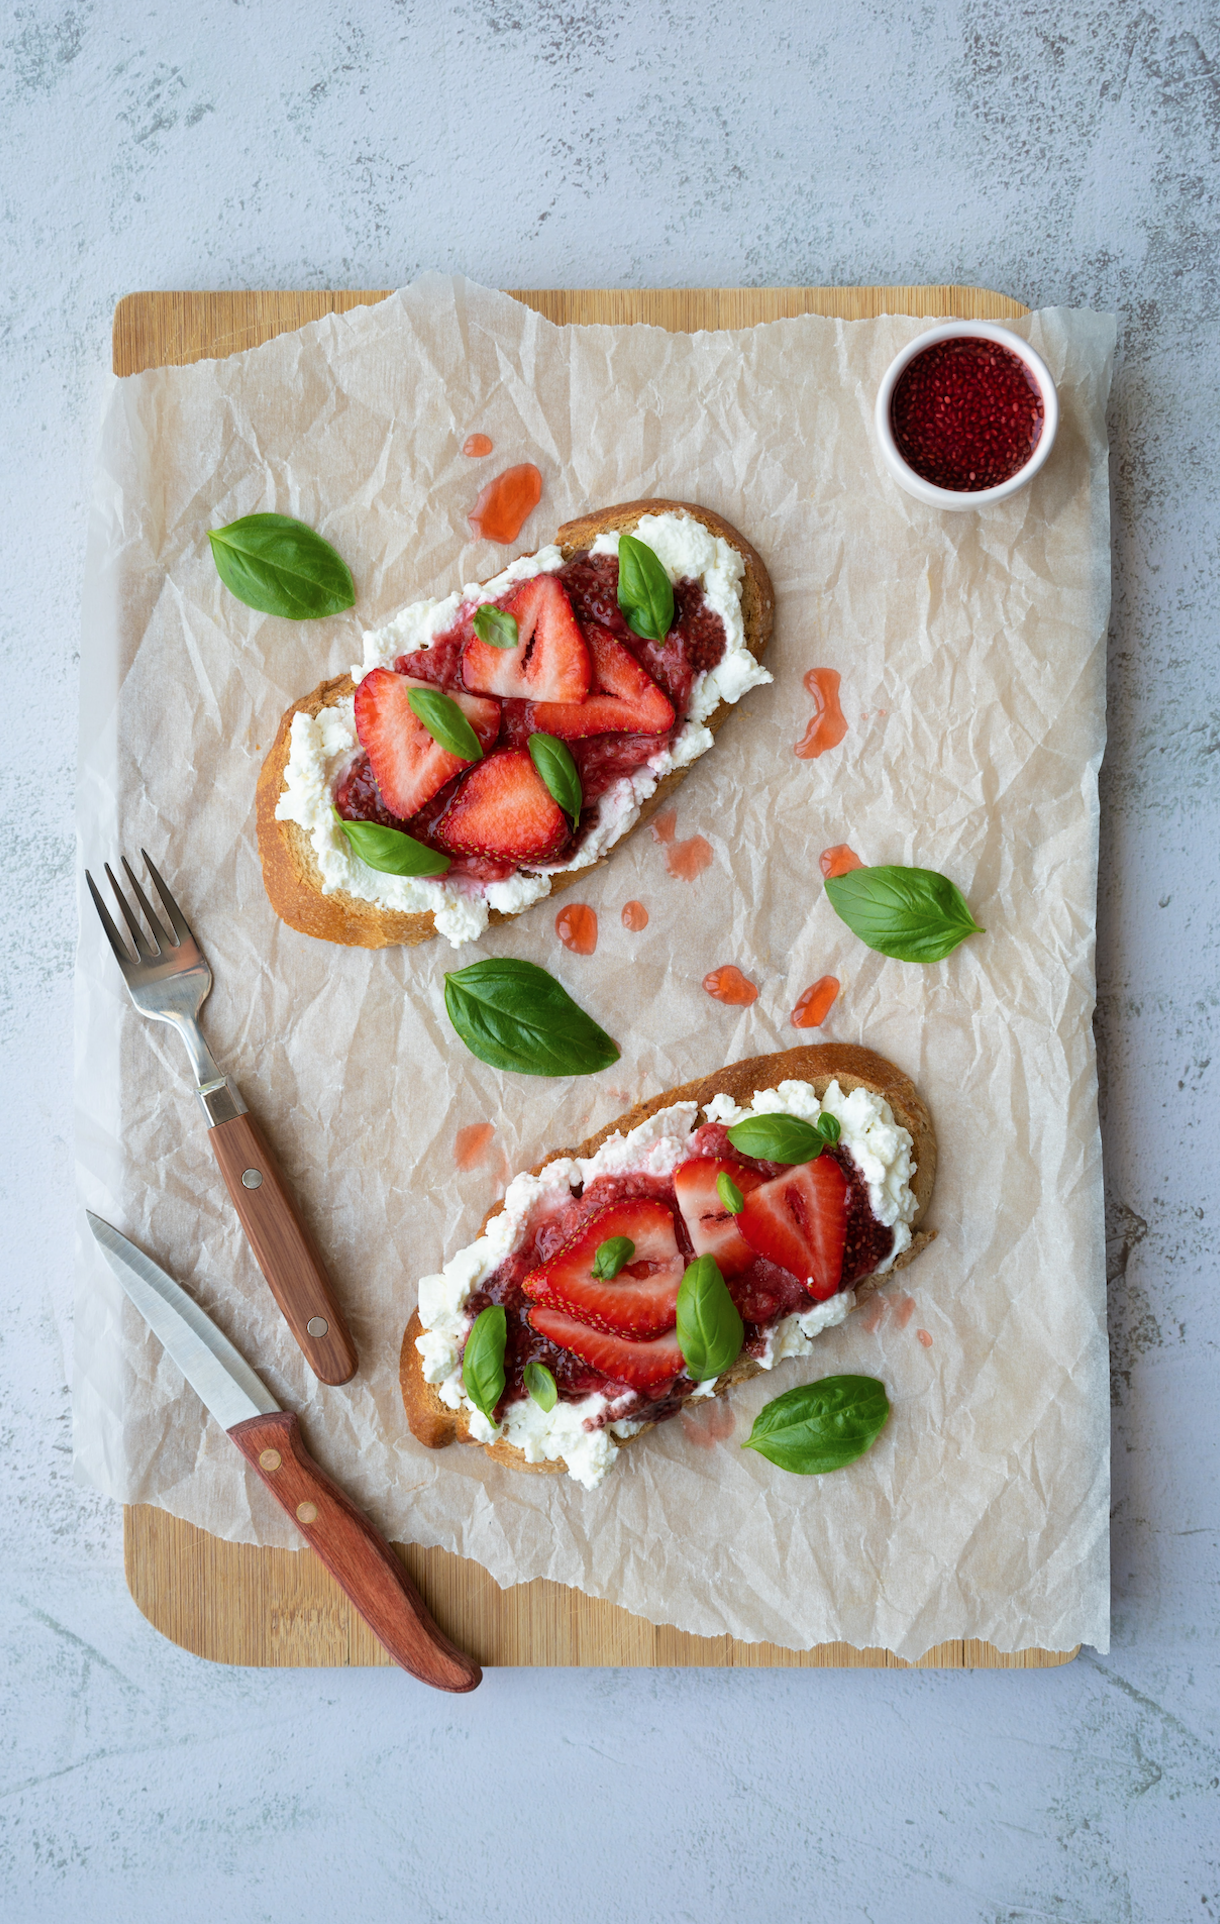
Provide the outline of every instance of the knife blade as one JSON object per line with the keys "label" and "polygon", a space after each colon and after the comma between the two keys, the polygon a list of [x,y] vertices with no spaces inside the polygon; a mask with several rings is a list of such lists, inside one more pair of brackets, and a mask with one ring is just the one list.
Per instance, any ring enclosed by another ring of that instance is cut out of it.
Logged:
{"label": "knife blade", "polygon": [[308,1454],[295,1413],[284,1410],[238,1350],[186,1291],[144,1252],[105,1221],[86,1210],[90,1229],[118,1280],[182,1374],[321,1559],[395,1663],[425,1683],[455,1693],[470,1691],[481,1681],[481,1668],[441,1632],[392,1548],[344,1492]]}

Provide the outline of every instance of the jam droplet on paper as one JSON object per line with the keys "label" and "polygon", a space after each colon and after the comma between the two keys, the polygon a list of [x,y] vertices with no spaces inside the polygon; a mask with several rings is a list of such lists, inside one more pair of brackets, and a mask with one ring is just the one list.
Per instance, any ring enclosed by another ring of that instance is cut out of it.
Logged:
{"label": "jam droplet on paper", "polygon": [[736,965],[724,965],[709,973],[703,980],[703,989],[714,999],[733,1006],[750,1006],[758,997],[758,988],[745,977]]}
{"label": "jam droplet on paper", "polygon": [[986,337],[957,337],[936,343],[913,358],[898,380],[891,403],[891,425],[900,454],[912,469],[929,483],[954,492],[975,492],[1007,482],[1025,466],[1038,444],[1044,423],[1044,408],[1040,391],[1021,357]]}
{"label": "jam droplet on paper", "polygon": [[681,841],[675,840],[676,810],[668,809],[659,813],[650,826],[654,838],[665,847],[667,871],[674,877],[688,881],[696,879],[714,860],[714,850],[703,836],[697,835]]}
{"label": "jam droplet on paper", "polygon": [[792,1026],[802,1029],[821,1027],[839,992],[840,984],[834,976],[824,976],[804,991],[791,1015]]}
{"label": "jam droplet on paper", "polygon": [[468,517],[475,536],[504,545],[515,541],[524,523],[541,498],[542,475],[534,464],[523,464],[509,469],[497,476],[481,491]]}
{"label": "jam droplet on paper", "polygon": [[621,918],[624,928],[632,932],[639,932],[648,926],[649,918],[648,911],[640,901],[634,899],[627,902],[622,909]]}
{"label": "jam droplet on paper", "polygon": [[472,433],[463,444],[462,453],[469,457],[477,458],[484,457],[493,451],[493,444],[490,438],[482,433]]}
{"label": "jam droplet on paper", "polygon": [[840,673],[828,668],[814,668],[804,676],[804,686],[816,702],[815,712],[801,741],[795,745],[794,753],[801,759],[813,759],[841,743],[847,731],[847,723],[842,713],[839,699]]}
{"label": "jam droplet on paper", "polygon": [[819,858],[819,865],[824,878],[828,879],[841,876],[860,868],[864,865],[861,860],[847,844],[841,844],[830,847],[823,851]]}
{"label": "jam droplet on paper", "polygon": [[869,1334],[875,1334],[884,1318],[887,1300],[879,1293],[873,1296],[861,1313],[861,1325]]}
{"label": "jam droplet on paper", "polygon": [[917,1337],[922,1346],[930,1349],[933,1345],[933,1338],[929,1332],[925,1329],[919,1328],[916,1332]]}
{"label": "jam droplet on paper", "polygon": [[895,1308],[895,1319],[900,1328],[906,1328],[914,1314],[915,1308],[914,1300],[908,1296],[904,1296],[897,1301]]}
{"label": "jam droplet on paper", "polygon": [[582,955],[590,955],[595,952],[598,936],[598,921],[596,913],[590,906],[580,903],[568,904],[558,912],[555,921],[555,930],[561,941],[570,951]]}
{"label": "jam droplet on paper", "polygon": [[458,1130],[454,1143],[454,1158],[457,1169],[466,1170],[474,1167],[485,1158],[495,1133],[494,1125],[487,1121],[466,1126]]}
{"label": "jam droplet on paper", "polygon": [[687,1439],[697,1447],[707,1449],[732,1436],[736,1427],[736,1419],[725,1398],[711,1396],[684,1403],[681,1413],[682,1426]]}

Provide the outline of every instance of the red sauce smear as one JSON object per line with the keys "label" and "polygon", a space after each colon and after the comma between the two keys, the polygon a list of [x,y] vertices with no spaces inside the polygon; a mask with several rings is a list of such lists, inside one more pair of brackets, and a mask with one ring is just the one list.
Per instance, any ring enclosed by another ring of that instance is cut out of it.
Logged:
{"label": "red sauce smear", "polygon": [[731,1006],[749,1006],[757,999],[758,989],[736,966],[729,964],[713,970],[703,980],[703,989],[713,998]]}
{"label": "red sauce smear", "polygon": [[915,473],[936,486],[957,492],[977,492],[1011,480],[1027,463],[1037,446],[1045,420],[1041,393],[1022,359],[1010,350],[986,338],[961,336],[937,342],[911,360],[896,385],[891,404],[891,423],[898,450]]}
{"label": "red sauce smear", "polygon": [[839,992],[840,985],[837,979],[829,975],[821,978],[802,993],[791,1015],[791,1025],[800,1029],[817,1028],[824,1022]]}
{"label": "red sauce smear", "polygon": [[682,1426],[687,1439],[698,1448],[710,1449],[719,1441],[727,1440],[734,1432],[736,1425],[734,1413],[724,1398],[713,1396],[684,1403],[681,1412]]}
{"label": "red sauce smear", "polygon": [[816,702],[815,712],[801,741],[795,745],[794,753],[801,759],[813,759],[839,744],[846,734],[848,725],[842,713],[839,699],[840,673],[826,668],[814,668],[804,676],[804,686]]}
{"label": "red sauce smear", "polygon": [[642,903],[634,899],[627,902],[622,909],[621,918],[624,928],[632,932],[639,932],[648,926],[649,913]]}
{"label": "red sauce smear", "polygon": [[494,1125],[487,1121],[466,1126],[458,1130],[454,1142],[454,1158],[457,1169],[468,1170],[484,1160],[495,1133]]}
{"label": "red sauce smear", "polygon": [[921,1328],[916,1331],[917,1338],[923,1347],[930,1348],[933,1346],[933,1336],[925,1329]]}
{"label": "red sauce smear", "polygon": [[819,857],[819,865],[824,878],[829,879],[844,875],[864,866],[861,860],[847,844],[841,844],[825,849]]}
{"label": "red sauce smear", "polygon": [[680,841],[675,841],[676,810],[668,809],[659,813],[651,825],[653,837],[666,848],[666,866],[671,876],[688,881],[696,879],[714,860],[714,851],[705,838],[699,835]]}
{"label": "red sauce smear", "polygon": [[542,475],[534,464],[523,464],[509,469],[497,476],[481,491],[467,519],[476,537],[508,545],[515,541],[528,517],[540,500],[542,489]]}
{"label": "red sauce smear", "polygon": [[465,441],[462,448],[462,453],[469,457],[484,457],[493,451],[493,443],[489,437],[481,433],[473,433]]}
{"label": "red sauce smear", "polygon": [[556,933],[563,944],[575,954],[590,955],[595,952],[598,936],[598,919],[595,911],[588,905],[576,903],[567,905],[558,912],[555,921]]}

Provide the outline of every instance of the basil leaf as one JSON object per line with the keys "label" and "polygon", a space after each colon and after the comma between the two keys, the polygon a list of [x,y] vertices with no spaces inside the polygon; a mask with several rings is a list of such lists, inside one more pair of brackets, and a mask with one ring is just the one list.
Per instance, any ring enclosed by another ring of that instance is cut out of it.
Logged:
{"label": "basil leaf", "polygon": [[689,1374],[698,1382],[717,1377],[735,1363],[744,1342],[744,1323],[713,1256],[703,1255],[687,1267],[677,1297],[676,1336]]}
{"label": "basil leaf", "polygon": [[536,769],[553,798],[575,824],[578,820],[583,804],[583,792],[579,774],[574,759],[563,741],[546,733],[533,733],[528,737],[527,748]]}
{"label": "basil leaf", "polygon": [[536,1361],[532,1361],[525,1366],[524,1380],[527,1391],[533,1401],[545,1412],[551,1411],[555,1406],[557,1399],[557,1388],[553,1374],[546,1366]]}
{"label": "basil leaf", "polygon": [[377,823],[343,818],[336,809],[332,809],[335,820],[343,831],[357,857],[369,867],[380,872],[403,876],[426,877],[443,875],[450,868],[450,858],[405,833]]}
{"label": "basil leaf", "polygon": [[631,1239],[619,1236],[608,1239],[600,1244],[596,1252],[592,1268],[593,1278],[600,1280],[611,1280],[635,1254],[635,1244]]}
{"label": "basil leaf", "polygon": [[480,606],[473,619],[472,627],[475,634],[482,642],[494,648],[508,650],[517,647],[519,639],[519,625],[514,616],[487,603]]}
{"label": "basil leaf", "polygon": [[959,889],[949,880],[935,871],[894,865],[862,868],[826,881],[825,890],[836,913],[868,947],[893,959],[929,964],[945,959],[968,935],[983,931],[975,921]]}
{"label": "basil leaf", "polygon": [[499,1069],[537,1075],[591,1074],[606,1068],[619,1058],[619,1049],[612,1039],[571,999],[559,983],[538,965],[514,958],[490,958],[445,975],[445,1006],[459,1037],[477,1058]]}
{"label": "basil leaf", "polygon": [[839,1142],[841,1135],[841,1126],[838,1118],[827,1112],[822,1112],[815,1126],[826,1147],[834,1146]]}
{"label": "basil leaf", "polygon": [[473,762],[482,758],[482,749],[472,725],[456,701],[438,689],[414,688],[408,692],[408,705],[430,734],[444,749],[463,760]]}
{"label": "basil leaf", "polygon": [[219,578],[239,600],[256,610],[295,621],[334,615],[354,604],[354,583],[347,565],[326,540],[300,521],[273,512],[246,516],[207,533]]}
{"label": "basil leaf", "polygon": [[642,637],[660,640],[669,632],[674,620],[674,596],[668,573],[653,550],[633,536],[620,535],[618,554],[619,566],[617,597],[619,606],[632,630]]}
{"label": "basil leaf", "polygon": [[863,1454],[873,1444],[888,1419],[890,1408],[884,1386],[876,1379],[842,1374],[792,1389],[765,1405],[756,1418],[751,1434],[742,1447],[754,1449],[782,1469],[801,1475],[822,1474],[843,1467]]}
{"label": "basil leaf", "polygon": [[795,1164],[809,1161],[819,1154],[823,1146],[823,1138],[817,1126],[782,1112],[748,1116],[727,1130],[729,1142],[741,1152],[756,1158],[780,1163]]}
{"label": "basil leaf", "polygon": [[716,1187],[717,1193],[726,1210],[733,1215],[740,1213],[744,1207],[744,1199],[741,1191],[726,1171],[721,1171],[716,1178]]}
{"label": "basil leaf", "polygon": [[494,1421],[494,1409],[503,1394],[505,1383],[504,1360],[507,1329],[506,1311],[502,1305],[489,1305],[478,1314],[467,1338],[462,1361],[462,1379],[464,1391],[476,1408],[490,1421]]}

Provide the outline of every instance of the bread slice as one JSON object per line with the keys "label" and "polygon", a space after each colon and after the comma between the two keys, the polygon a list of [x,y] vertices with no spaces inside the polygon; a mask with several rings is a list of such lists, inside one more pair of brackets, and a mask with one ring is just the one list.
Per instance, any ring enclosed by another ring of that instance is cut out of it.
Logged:
{"label": "bread slice", "polygon": [[[257,835],[266,892],[278,917],[303,933],[340,944],[372,948],[423,943],[437,934],[432,911],[405,912],[386,909],[341,889],[325,895],[310,836],[298,824],[277,819],[275,811],[284,788],[293,716],[300,711],[314,716],[353,693],[354,682],[348,674],[325,682],[286,710],[257,783]],[[692,503],[647,499],[598,510],[560,526],[555,540],[567,560],[606,531],[629,532],[644,515],[680,513],[697,520],[736,549],[743,558],[742,609],[746,644],[754,658],[760,659],[773,627],[774,595],[767,569],[753,546],[719,515]],[[650,818],[672,795],[687,769],[669,771],[642,808],[635,828]],[[551,894],[590,874],[600,862],[552,877]],[[733,705],[722,701],[705,724],[715,735]],[[511,918],[493,909],[489,919],[493,925]]]}
{"label": "bread slice", "polygon": [[[591,1158],[613,1133],[626,1134],[664,1107],[689,1100],[703,1108],[718,1094],[728,1095],[742,1108],[759,1092],[789,1080],[809,1082],[820,1099],[832,1079],[847,1093],[861,1086],[885,1099],[897,1123],[911,1134],[916,1168],[911,1187],[917,1203],[910,1244],[884,1276],[870,1276],[853,1285],[857,1305],[898,1270],[908,1265],[937,1234],[923,1225],[935,1182],[937,1145],[929,1112],[908,1076],[875,1052],[852,1044],[809,1045],[737,1062],[702,1078],[655,1096],[608,1124],[575,1149],[554,1150],[529,1172],[535,1175],[558,1157]],[[426,1382],[416,1341],[423,1329],[416,1310],[408,1322],[400,1353],[400,1387],[409,1426],[416,1439],[430,1448],[443,1448],[455,1441],[472,1443],[466,1409],[451,1410],[442,1402],[437,1387]],[[482,1446],[493,1459],[517,1470],[565,1473],[565,1461],[532,1463],[504,1436]],[[759,1363],[743,1355],[717,1382],[714,1395],[721,1396],[762,1371]],[[504,1205],[498,1202],[485,1216],[479,1234]]]}

